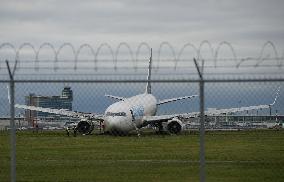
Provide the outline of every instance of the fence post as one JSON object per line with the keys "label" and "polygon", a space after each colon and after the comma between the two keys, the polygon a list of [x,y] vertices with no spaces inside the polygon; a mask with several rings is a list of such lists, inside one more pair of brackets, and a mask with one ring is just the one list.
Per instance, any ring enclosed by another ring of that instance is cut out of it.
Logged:
{"label": "fence post", "polygon": [[199,155],[200,161],[200,182],[205,182],[206,180],[206,168],[205,151],[205,130],[204,111],[204,100],[205,102],[204,95],[204,89],[203,70],[203,66],[201,70],[200,69],[197,62],[195,58],[194,57],[194,62],[200,78],[199,84],[200,94],[200,130],[199,134],[200,140],[200,151]]}
{"label": "fence post", "polygon": [[10,82],[9,95],[8,95],[10,103],[10,131],[11,153],[11,182],[16,182],[16,137],[15,118],[15,89],[14,74],[16,69],[17,61],[15,63],[13,71],[11,69],[8,61],[6,60],[7,67],[10,79]]}

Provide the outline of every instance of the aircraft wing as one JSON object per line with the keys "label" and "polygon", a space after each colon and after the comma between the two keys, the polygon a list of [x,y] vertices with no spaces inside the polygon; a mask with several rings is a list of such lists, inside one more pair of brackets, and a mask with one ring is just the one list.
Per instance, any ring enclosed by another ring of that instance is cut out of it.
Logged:
{"label": "aircraft wing", "polygon": [[103,115],[99,115],[92,113],[86,113],[71,111],[67,109],[57,109],[47,108],[31,106],[15,104],[15,106],[16,108],[29,110],[43,112],[48,113],[62,115],[77,118],[88,118],[98,120],[103,120]]}
{"label": "aircraft wing", "polygon": [[[248,111],[254,110],[265,109],[269,108],[272,105],[259,105],[257,106],[252,106],[236,108],[220,109],[209,110],[204,112],[206,116],[215,116],[227,114],[232,113]],[[194,117],[198,117],[200,114],[200,112],[189,112],[191,113],[186,113],[167,115],[149,116],[144,116],[143,118],[144,122],[148,124],[153,123],[161,122],[165,122],[171,119],[178,117],[187,118]]]}
{"label": "aircraft wing", "polygon": [[254,110],[265,109],[269,108],[272,105],[260,105],[256,106],[252,106],[236,108],[222,109],[213,109],[206,111],[205,110],[205,115],[210,115],[208,116],[217,115],[222,115],[232,113],[248,111]]}
{"label": "aircraft wing", "polygon": [[[211,109],[204,112],[205,115],[208,116],[215,116],[228,114],[233,113],[248,111],[255,110],[263,109],[267,109],[274,105],[279,95],[280,87],[279,87],[276,93],[275,99],[274,100],[272,104],[261,105],[242,107],[235,108],[221,109]],[[192,113],[187,113],[168,115],[150,116],[144,116],[143,119],[146,124],[148,124],[160,122],[165,122],[173,118],[180,117],[184,118],[197,117],[200,115],[200,112],[190,112]]]}
{"label": "aircraft wing", "polygon": [[273,103],[264,105],[251,106],[235,108],[223,109],[211,109],[207,111],[205,111],[205,115],[217,115],[233,113],[240,112],[249,111],[254,110],[265,109],[269,108],[275,104],[279,95],[280,90],[280,86],[277,90],[276,95],[274,99]]}

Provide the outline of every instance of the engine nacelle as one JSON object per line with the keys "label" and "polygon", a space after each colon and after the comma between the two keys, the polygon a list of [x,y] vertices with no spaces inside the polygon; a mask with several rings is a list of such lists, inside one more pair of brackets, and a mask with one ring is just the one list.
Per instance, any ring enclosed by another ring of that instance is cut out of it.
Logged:
{"label": "engine nacelle", "polygon": [[86,135],[90,134],[93,130],[94,129],[94,125],[92,121],[84,119],[85,120],[81,120],[77,125],[75,129],[77,131],[82,134],[86,134]]}
{"label": "engine nacelle", "polygon": [[167,128],[168,132],[172,134],[176,134],[180,133],[183,129],[183,125],[182,121],[177,118],[174,118],[170,120],[167,122]]}

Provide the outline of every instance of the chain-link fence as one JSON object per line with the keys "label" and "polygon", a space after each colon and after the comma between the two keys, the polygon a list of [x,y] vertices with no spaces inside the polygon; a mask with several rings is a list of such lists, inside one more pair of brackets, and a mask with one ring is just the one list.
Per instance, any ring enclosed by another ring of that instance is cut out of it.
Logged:
{"label": "chain-link fence", "polygon": [[[203,41],[198,48],[191,44],[185,44],[177,53],[169,43],[163,42],[153,51],[151,76],[149,76],[149,68],[150,46],[142,42],[134,52],[128,44],[120,43],[115,51],[107,44],[102,44],[96,49],[85,43],[76,50],[72,44],[65,43],[57,48],[45,42],[37,49],[29,43],[22,44],[18,49],[7,43],[0,46],[3,52],[0,67],[1,78],[0,82],[1,100],[0,112],[1,116],[0,181],[28,181],[240,181],[280,181],[283,177],[283,122],[284,118],[283,81],[283,57],[279,56],[276,48],[272,42],[265,43],[255,57],[238,57],[232,45],[227,42],[222,42],[214,48],[208,41]],[[220,52],[224,45],[229,51]],[[205,44],[209,50],[204,52]],[[267,57],[267,52],[273,55]],[[6,68],[10,65],[10,72]]]}

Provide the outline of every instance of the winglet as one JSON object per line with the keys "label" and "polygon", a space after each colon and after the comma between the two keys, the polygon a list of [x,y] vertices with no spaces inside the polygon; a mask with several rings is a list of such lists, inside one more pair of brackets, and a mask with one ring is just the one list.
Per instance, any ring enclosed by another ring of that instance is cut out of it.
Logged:
{"label": "winglet", "polygon": [[273,106],[276,102],[279,95],[280,89],[280,85],[277,90],[275,98],[273,103],[268,106]]}

